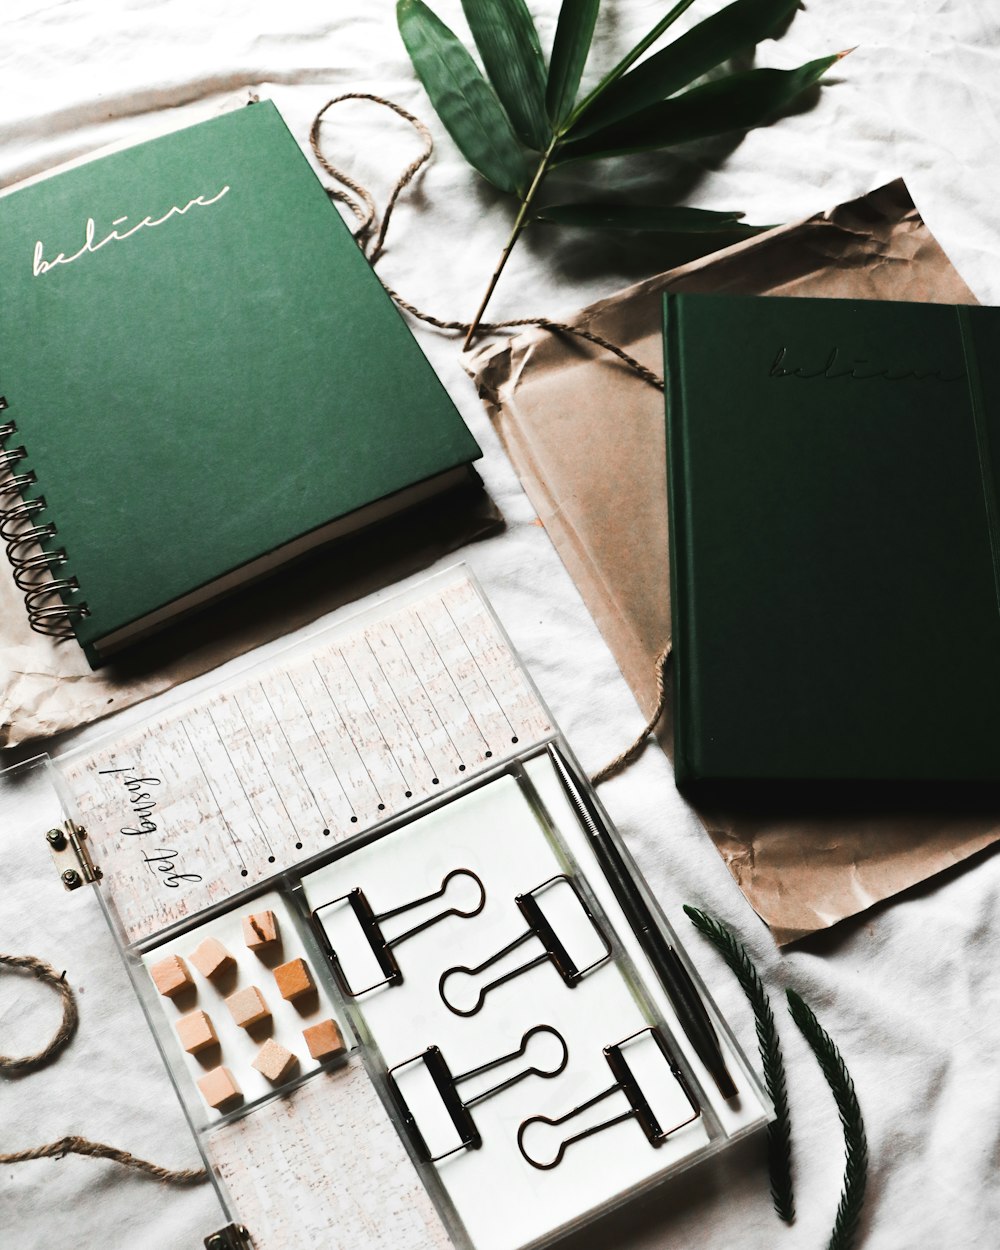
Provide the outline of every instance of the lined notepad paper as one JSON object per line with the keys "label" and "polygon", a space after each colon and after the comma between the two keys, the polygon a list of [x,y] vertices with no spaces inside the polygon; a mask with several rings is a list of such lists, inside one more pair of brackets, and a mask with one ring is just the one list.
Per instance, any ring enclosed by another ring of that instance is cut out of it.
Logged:
{"label": "lined notepad paper", "polygon": [[449,1250],[453,1244],[360,1062],[354,1060],[346,1067],[323,1073],[284,1098],[271,1101],[254,1114],[218,1129],[207,1141],[208,1154],[228,1190],[232,1208],[252,1232],[257,1250],[287,1250],[315,1246],[365,1249],[376,1244],[396,1250]]}
{"label": "lined notepad paper", "polygon": [[433,592],[412,593],[380,612],[326,633],[310,650],[289,652],[289,657],[84,754],[71,754],[59,761],[105,879],[104,891],[118,914],[129,942],[141,940],[427,800],[545,738],[552,730],[547,716],[475,585],[464,575]]}

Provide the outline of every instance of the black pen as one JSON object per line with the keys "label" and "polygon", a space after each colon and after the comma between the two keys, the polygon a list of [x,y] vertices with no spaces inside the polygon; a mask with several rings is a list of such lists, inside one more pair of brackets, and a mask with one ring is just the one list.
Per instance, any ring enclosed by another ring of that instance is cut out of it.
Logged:
{"label": "black pen", "polygon": [[550,742],[547,749],[563,788],[581,823],[602,866],[618,902],[673,1006],[682,1029],[723,1096],[728,1100],[737,1096],[739,1091],[726,1065],[712,1021],[687,969],[656,923],[600,814],[584,790],[580,787],[555,744]]}

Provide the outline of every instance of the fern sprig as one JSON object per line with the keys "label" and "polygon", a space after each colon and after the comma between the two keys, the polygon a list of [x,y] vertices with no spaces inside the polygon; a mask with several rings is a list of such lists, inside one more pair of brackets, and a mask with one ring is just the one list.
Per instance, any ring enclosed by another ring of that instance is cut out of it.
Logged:
{"label": "fern sprig", "polygon": [[791,1015],[813,1052],[834,1097],[844,1133],[846,1155],[844,1185],[827,1250],[852,1250],[857,1236],[867,1185],[868,1148],[863,1119],[852,1079],[836,1045],[822,1027],[812,1011],[797,993],[788,989],[787,996]]}
{"label": "fern sprig", "polygon": [[745,948],[725,926],[704,912],[685,904],[684,910],[698,931],[710,941],[736,977],[752,1007],[766,1088],[775,1108],[775,1119],[768,1127],[768,1164],[772,1198],[775,1211],[784,1222],[791,1223],[794,1219],[794,1197],[791,1170],[791,1130],[784,1065],[774,1015],[760,977]]}

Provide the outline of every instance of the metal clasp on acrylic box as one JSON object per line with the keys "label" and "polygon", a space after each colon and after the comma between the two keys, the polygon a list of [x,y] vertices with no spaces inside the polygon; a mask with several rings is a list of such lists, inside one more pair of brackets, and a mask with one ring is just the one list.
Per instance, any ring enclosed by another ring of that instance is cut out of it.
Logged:
{"label": "metal clasp on acrylic box", "polygon": [[253,1250],[253,1244],[246,1226],[231,1224],[226,1227],[211,1234],[204,1239],[205,1250]]}

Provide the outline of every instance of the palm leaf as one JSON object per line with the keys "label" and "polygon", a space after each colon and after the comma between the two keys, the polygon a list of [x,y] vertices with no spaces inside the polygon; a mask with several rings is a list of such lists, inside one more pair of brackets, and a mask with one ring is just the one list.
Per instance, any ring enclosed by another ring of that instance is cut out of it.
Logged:
{"label": "palm leaf", "polygon": [[505,112],[470,55],[451,30],[438,19],[421,0],[397,0],[397,19],[402,38],[419,77],[444,125],[467,161],[498,189],[522,196],[530,180],[531,171]]}
{"label": "palm leaf", "polygon": [[571,204],[549,205],[536,209],[535,220],[568,226],[623,230],[637,230],[676,234],[708,234],[723,233],[737,237],[749,237],[771,227],[749,225],[740,220],[744,214],[740,212],[713,211],[684,206],[646,204],[640,205],[596,201]]}
{"label": "palm leaf", "polygon": [[798,0],[737,0],[679,37],[608,88],[571,133],[571,138],[583,137],[666,98],[732,57],[743,48],[757,44],[789,18],[798,6]]}
{"label": "palm leaf", "polygon": [[467,161],[498,189],[516,196],[520,203],[509,237],[465,338],[464,349],[470,344],[512,250],[528,222],[534,220],[605,229],[649,230],[688,241],[684,246],[717,247],[767,228],[740,223],[738,214],[709,215],[700,210],[671,206],[594,202],[534,207],[550,171],[558,165],[662,148],[729,131],[738,132],[771,122],[841,56],[818,59],[789,71],[757,70],[676,92],[731,56],[739,47],[773,33],[795,6],[795,0],[736,0],[633,71],[633,67],[695,1],[679,0],[580,101],[576,101],[591,45],[601,0],[562,0],[548,72],[526,0],[461,0],[485,67],[486,77],[452,31],[420,0],[397,0],[397,19],[406,49],[439,117]]}
{"label": "palm leaf", "polygon": [[666,30],[690,7],[694,0],[679,0],[674,6],[622,59],[598,84],[572,112],[569,119],[572,122],[584,115],[609,87],[625,74],[631,67]]}
{"label": "palm leaf", "polygon": [[547,147],[552,136],[546,106],[546,68],[534,22],[523,0],[462,0],[463,9],[488,76],[518,135],[531,148],[541,151]]}
{"label": "palm leaf", "polygon": [[745,130],[770,122],[844,55],[836,54],[809,62],[792,70],[760,69],[732,75],[692,89],[679,96],[650,106],[585,138],[561,146],[555,164],[582,159],[595,159],[662,148],[731,131]]}
{"label": "palm leaf", "polygon": [[562,0],[550,63],[546,95],[548,114],[554,127],[558,128],[572,110],[590,48],[601,0]]}

